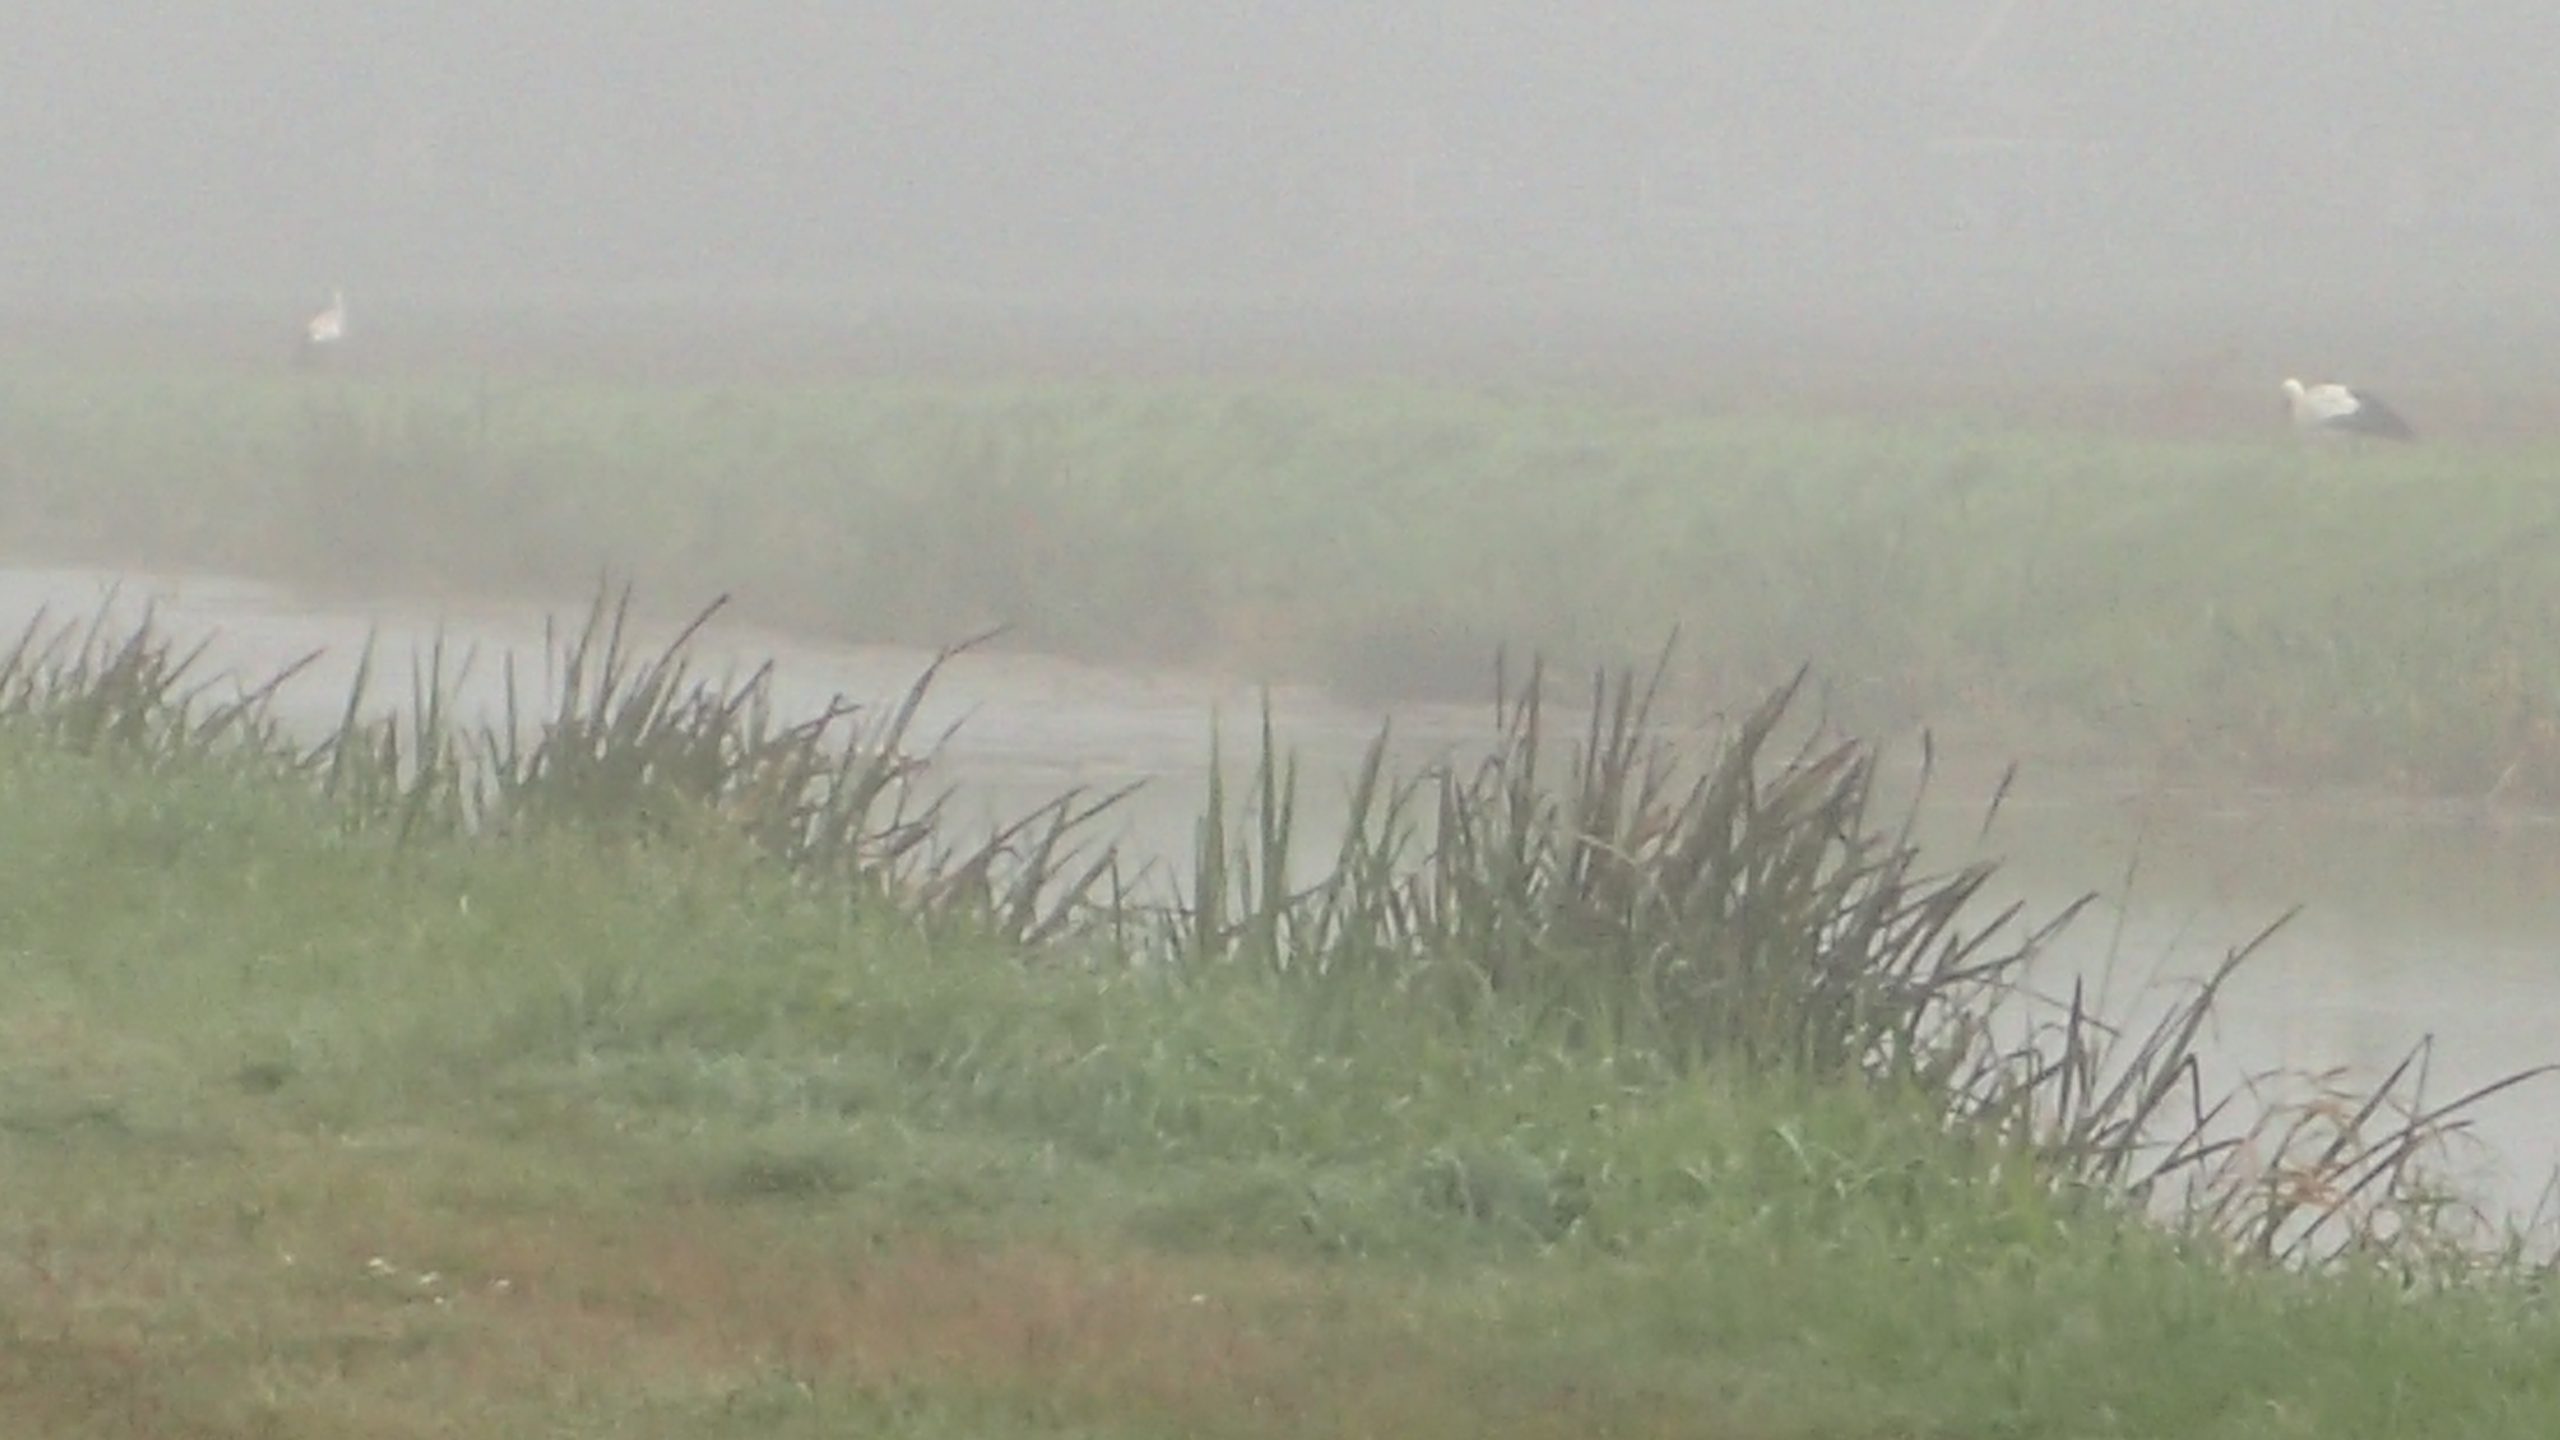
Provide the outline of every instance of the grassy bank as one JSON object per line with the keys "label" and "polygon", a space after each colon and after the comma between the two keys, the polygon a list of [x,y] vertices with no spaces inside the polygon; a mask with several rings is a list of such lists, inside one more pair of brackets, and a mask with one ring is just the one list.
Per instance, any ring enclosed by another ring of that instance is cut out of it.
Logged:
{"label": "grassy bank", "polygon": [[6,1041],[0,1408],[18,1433],[70,1436],[956,1435],[2545,1435],[2560,1412],[2553,1320],[2519,1288],[2409,1298],[2380,1275],[2228,1271],[2120,1220],[2078,1213],[1998,1177],[1888,1100],[1737,1080],[1632,1089],[1607,1066],[1387,1011],[1319,1058],[1290,999],[1240,975],[1171,992],[859,924],[734,865],[562,843],[389,852],[343,841],[302,804],[225,779],[153,781],[10,746],[0,827]]}
{"label": "grassy bank", "polygon": [[[2113,1090],[2183,1073],[2174,1024],[2150,1064],[2099,1059],[2076,1012],[2038,1049],[1982,1033],[2014,946],[1968,906],[1978,872],[1929,876],[1866,814],[1857,747],[1761,756],[1748,729],[1682,785],[1604,716],[1566,769],[1540,780],[1525,745],[1438,779],[1385,777],[1333,880],[1279,896],[1253,858],[1284,838],[1285,766],[1265,765],[1237,829],[1209,826],[1188,903],[1169,914],[1089,905],[1039,939],[1017,922],[1064,905],[1082,870],[1038,845],[924,861],[878,796],[901,783],[881,725],[839,743],[643,663],[548,701],[526,747],[385,722],[308,749],[240,711],[177,711],[149,636],[0,676],[0,1227],[0,1416],[48,1436],[900,1435],[2543,1436],[2560,1417],[2560,1330],[2528,1271],[2434,1249],[2424,1182],[2397,1158],[2330,1168],[2285,1145],[2150,1219],[2135,1185],[2217,1173],[2120,1133],[2169,1113]],[[2383,1221],[2285,1266],[2261,1257],[2256,1214],[2354,1215],[2353,1188]],[[1416,806],[1439,816],[1427,848],[1392,842]]]}
{"label": "grassy bank", "polygon": [[1924,721],[2048,755],[2087,750],[2288,780],[2394,783],[2459,795],[2560,796],[2560,553],[2547,454],[2428,447],[2376,456],[2302,456],[2283,443],[2199,443],[1673,410],[1418,386],[870,383],[677,388],[545,381],[20,371],[0,385],[0,515],[16,554],[218,567],[330,585],[561,594],[608,567],[663,595],[732,590],[751,614],[839,637],[935,642],[1008,621],[1020,642],[1082,655],[1233,665],[1381,693],[1480,693],[1485,657],[1500,642],[1580,663],[1637,658],[1680,625],[1697,671],[1740,696],[1813,662],[1836,712],[1864,728]]}

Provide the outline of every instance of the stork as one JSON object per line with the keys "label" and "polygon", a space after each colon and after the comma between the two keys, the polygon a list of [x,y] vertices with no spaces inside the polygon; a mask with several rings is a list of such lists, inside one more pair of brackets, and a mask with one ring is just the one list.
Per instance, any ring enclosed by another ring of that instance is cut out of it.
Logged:
{"label": "stork", "polygon": [[301,344],[297,352],[298,363],[309,364],[322,348],[342,342],[346,333],[347,319],[342,289],[332,287],[328,306],[313,315],[305,322]]}
{"label": "stork", "polygon": [[2297,378],[2287,378],[2283,383],[2294,425],[2304,436],[2339,434],[2407,442],[2415,439],[2414,431],[2405,419],[2376,395],[2338,383],[2305,384]]}

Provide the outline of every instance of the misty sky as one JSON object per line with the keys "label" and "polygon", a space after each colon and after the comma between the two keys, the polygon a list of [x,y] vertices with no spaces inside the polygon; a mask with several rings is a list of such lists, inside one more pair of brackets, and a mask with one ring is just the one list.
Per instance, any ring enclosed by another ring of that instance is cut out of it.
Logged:
{"label": "misty sky", "polygon": [[758,0],[752,4],[462,0],[415,6],[270,0],[19,0],[0,57],[0,289],[17,296],[257,294],[344,281],[366,293],[444,298],[663,290],[846,294],[1580,296],[1623,304],[1760,297],[1813,305],[1939,289],[2084,296],[2126,283],[2240,296],[2364,275],[2389,284],[2511,291],[2560,281],[2560,6],[2504,0],[2435,8],[2400,0],[1804,0],[1320,3]]}

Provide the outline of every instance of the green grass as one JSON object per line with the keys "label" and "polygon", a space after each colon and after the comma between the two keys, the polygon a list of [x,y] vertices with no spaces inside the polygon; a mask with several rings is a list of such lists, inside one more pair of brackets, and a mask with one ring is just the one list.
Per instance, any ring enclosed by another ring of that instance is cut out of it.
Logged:
{"label": "green grass", "polygon": [[[1970,873],[1932,880],[1868,820],[1857,746],[1764,765],[1749,727],[1678,784],[1629,690],[1545,782],[1532,705],[1476,771],[1385,776],[1334,877],[1291,895],[1268,884],[1287,837],[1286,770],[1267,749],[1231,860],[1219,809],[1187,905],[1076,916],[1034,943],[999,897],[1051,864],[1043,850],[912,863],[862,844],[865,809],[825,798],[879,774],[878,734],[837,744],[616,649],[602,609],[571,647],[617,678],[565,684],[522,749],[484,744],[460,782],[461,733],[361,725],[312,750],[244,711],[181,712],[174,650],[145,631],[0,666],[0,1312],[0,1419],[48,1436],[901,1435],[2544,1436],[2560,1416],[2560,1332],[2533,1267],[2402,1237],[2256,1259],[2250,1197],[2370,1174],[2386,1219],[2424,1217],[2424,1176],[2397,1159],[2345,1171],[2279,1151],[2209,1194],[2242,1209],[2145,1218],[2125,1126],[2156,1110],[2090,1093],[2108,1075],[2177,1077],[2185,1050],[2103,1067],[2075,1013],[2061,1048],[1988,1046],[1971,1026],[1998,997],[1966,982]],[[1408,854],[1378,838],[1429,796],[1437,840]]]}
{"label": "green grass", "polygon": [[678,387],[525,379],[249,376],[186,370],[92,374],[22,368],[0,384],[0,518],[16,554],[220,567],[313,583],[526,592],[557,599],[608,567],[661,596],[733,591],[748,613],[835,636],[937,643],[1004,622],[1021,642],[1089,656],[1226,664],[1378,692],[1479,695],[1486,657],[1501,642],[1576,664],[1636,660],[1679,624],[1695,674],[1729,697],[1754,693],[1811,661],[1834,711],[1864,729],[1921,720],[2033,754],[2130,756],[2283,780],[2377,783],[2466,795],[2560,795],[2560,552],[2549,453],[2425,447],[2376,457],[2301,456],[2284,441],[2216,443],[1676,410],[1557,395],[1500,396],[1426,384],[861,382]]}

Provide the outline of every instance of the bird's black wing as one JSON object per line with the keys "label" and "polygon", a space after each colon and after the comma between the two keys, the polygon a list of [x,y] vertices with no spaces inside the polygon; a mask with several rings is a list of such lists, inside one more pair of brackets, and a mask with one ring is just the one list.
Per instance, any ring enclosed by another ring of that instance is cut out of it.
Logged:
{"label": "bird's black wing", "polygon": [[2350,391],[2358,406],[2352,413],[2333,422],[2334,427],[2376,437],[2406,441],[2415,439],[2414,430],[2398,412],[2379,398],[2362,391]]}

